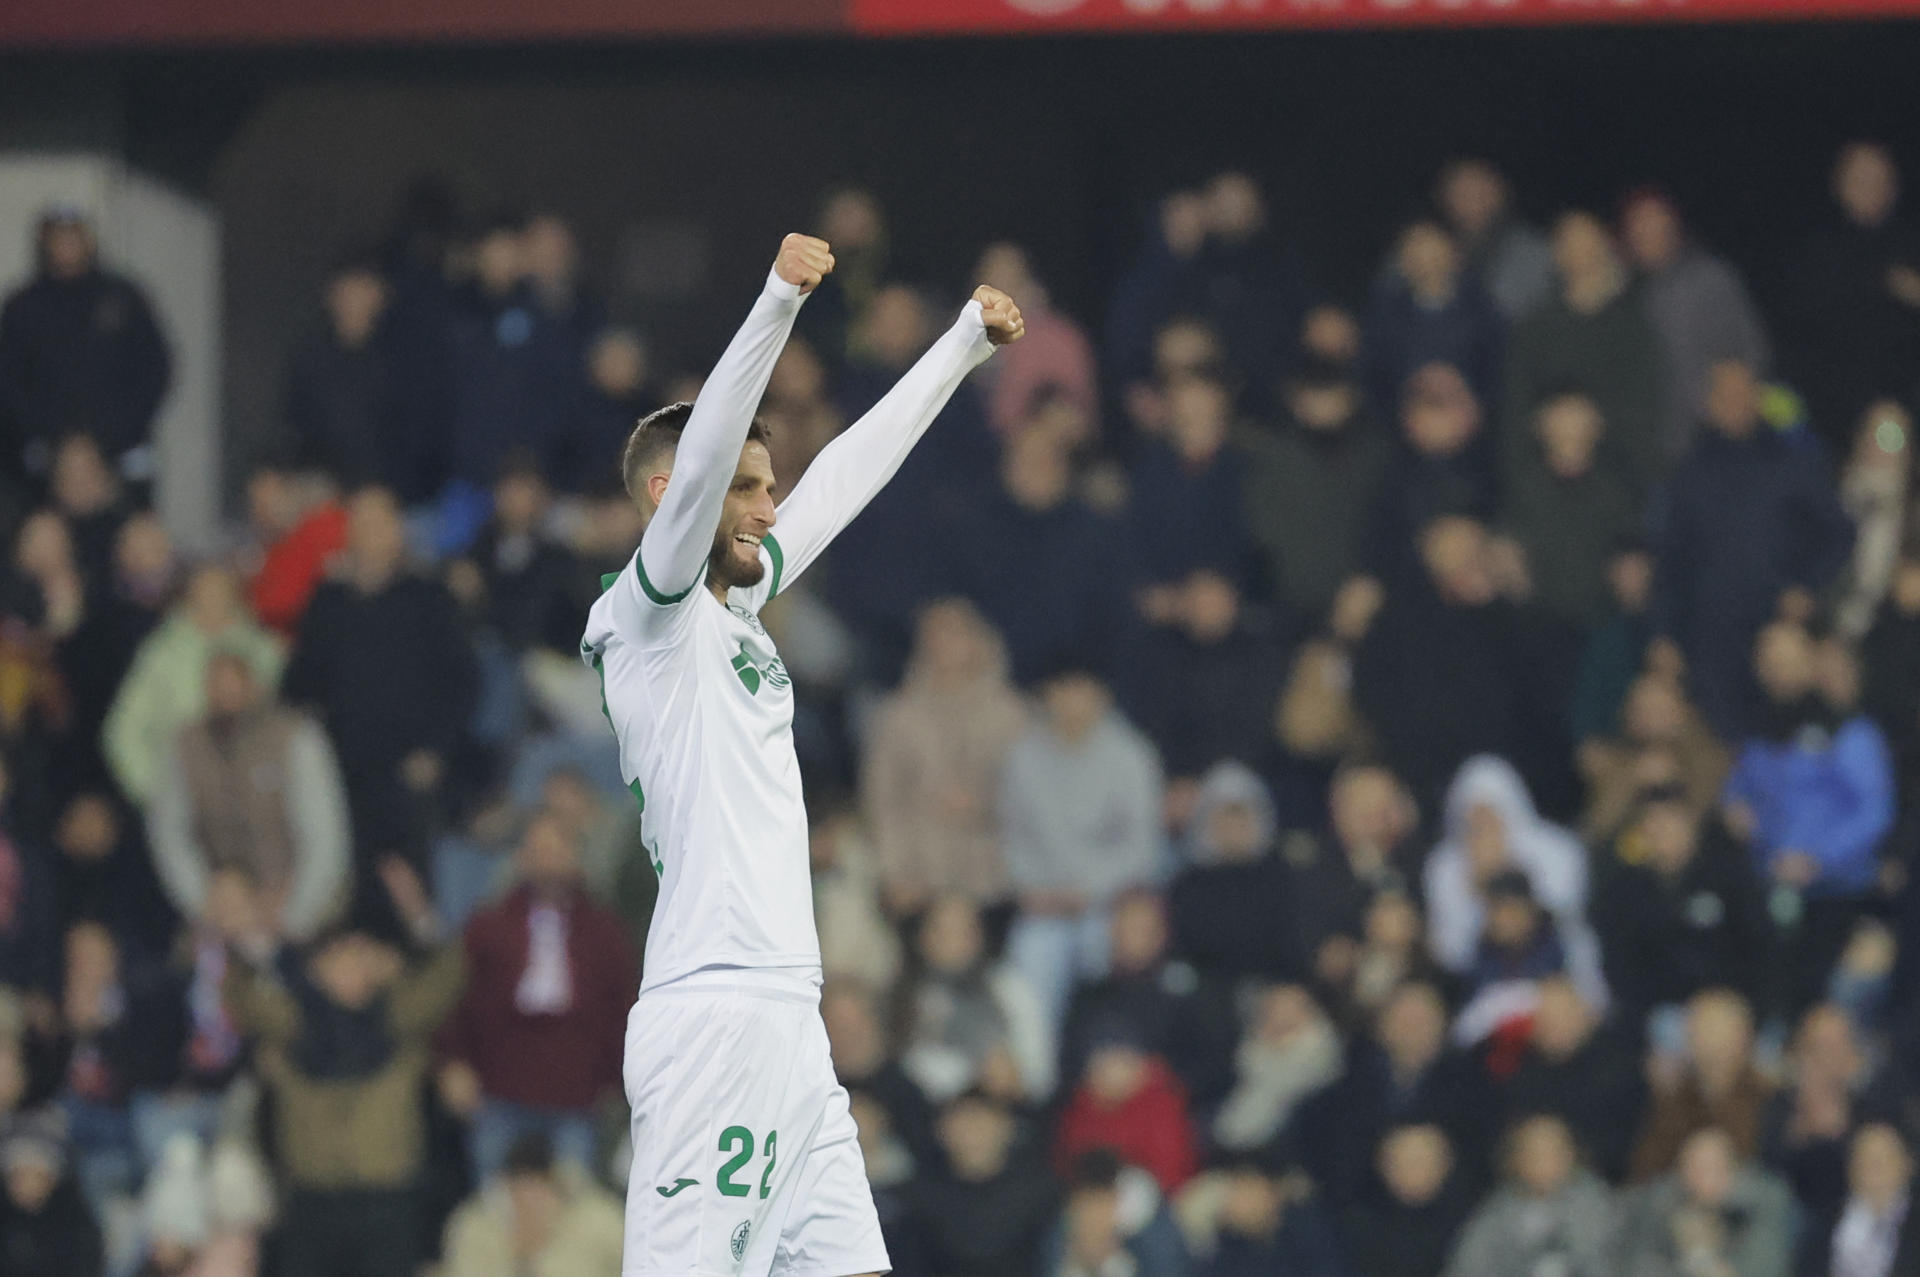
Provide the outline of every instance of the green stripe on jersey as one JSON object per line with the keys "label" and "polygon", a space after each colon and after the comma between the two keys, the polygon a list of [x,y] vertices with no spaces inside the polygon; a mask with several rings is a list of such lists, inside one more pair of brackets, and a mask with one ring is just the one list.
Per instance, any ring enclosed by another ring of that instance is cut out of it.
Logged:
{"label": "green stripe on jersey", "polygon": [[772,534],[768,533],[762,538],[762,545],[768,550],[772,566],[771,582],[767,597],[770,601],[779,591],[784,565],[784,555],[779,543]]}
{"label": "green stripe on jersey", "polygon": [[676,604],[687,598],[699,584],[698,580],[681,591],[670,595],[662,593],[655,588],[646,575],[642,558],[637,552],[632,561],[637,579],[647,597],[655,604],[663,607]]}

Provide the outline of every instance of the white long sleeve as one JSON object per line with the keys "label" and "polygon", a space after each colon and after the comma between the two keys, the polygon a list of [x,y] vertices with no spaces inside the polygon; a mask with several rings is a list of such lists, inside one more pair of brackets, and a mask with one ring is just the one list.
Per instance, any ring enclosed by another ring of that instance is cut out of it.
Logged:
{"label": "white long sleeve", "polygon": [[875,405],[820,452],[788,498],[779,507],[773,536],[781,552],[779,586],[795,580],[888,482],[968,374],[992,354],[979,302],[969,301],[956,321]]}
{"label": "white long sleeve", "polygon": [[616,617],[639,625],[650,610],[671,606],[685,598],[702,579],[723,508],[754,415],[804,299],[798,288],[770,272],[760,297],[704,383],[679,441],[670,482],[636,552],[633,573],[622,573],[609,591]]}

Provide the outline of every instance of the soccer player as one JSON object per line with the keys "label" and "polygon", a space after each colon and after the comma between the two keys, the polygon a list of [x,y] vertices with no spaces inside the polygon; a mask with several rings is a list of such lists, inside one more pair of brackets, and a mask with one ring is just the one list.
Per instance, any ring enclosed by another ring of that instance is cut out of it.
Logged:
{"label": "soccer player", "polygon": [[605,707],[619,744],[623,773],[642,808],[642,836],[661,885],[646,946],[643,988],[628,1021],[624,1075],[633,1121],[623,1277],[737,1276],[862,1277],[890,1269],[845,1093],[837,1084],[818,1007],[821,972],[810,890],[807,823],[793,738],[791,679],[756,614],[807,568],[891,476],[968,372],[1025,331],[1019,309],[1002,292],[981,286],[951,327],[884,398],[819,454],[791,494],[777,504],[764,431],[753,415],[804,298],[835,265],[826,242],[788,235],[758,301],[692,404],[671,404],[640,421],[624,448],[623,480],[648,520],[640,548],[591,609],[581,654],[601,674]]}

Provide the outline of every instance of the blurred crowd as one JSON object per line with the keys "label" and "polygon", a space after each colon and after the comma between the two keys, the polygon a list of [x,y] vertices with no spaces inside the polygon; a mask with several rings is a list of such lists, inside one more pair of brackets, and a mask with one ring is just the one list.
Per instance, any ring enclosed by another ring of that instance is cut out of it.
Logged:
{"label": "blurred crowd", "polygon": [[[1920,384],[1920,240],[1887,150],[1859,142],[1836,157],[1830,214],[1765,299],[1652,187],[1535,227],[1490,163],[1451,161],[1357,300],[1327,291],[1252,179],[1231,171],[1155,205],[1099,316],[1065,314],[1019,244],[986,245],[972,274],[1020,300],[1029,332],[964,387],[894,482],[765,617],[794,679],[830,1037],[902,1277],[1910,1277],[1920,1273],[1913,1144],[1920,1115],[1920,504],[1911,413]],[[642,533],[614,461],[637,415],[698,390],[583,272],[568,221],[550,212],[471,219],[422,196],[381,246],[339,260],[307,335],[287,334],[284,415],[224,551],[187,561],[152,511],[151,426],[169,380],[167,344],[138,286],[102,265],[85,215],[55,208],[39,226],[39,268],[0,311],[0,507],[10,544],[0,594],[0,1273],[31,1277],[591,1277],[618,1273],[626,1152],[619,1056],[657,882],[578,643],[585,611]],[[854,188],[829,193],[816,219],[840,266],[804,310],[762,407],[782,488],[920,354],[967,289],[897,279],[884,208]]]}

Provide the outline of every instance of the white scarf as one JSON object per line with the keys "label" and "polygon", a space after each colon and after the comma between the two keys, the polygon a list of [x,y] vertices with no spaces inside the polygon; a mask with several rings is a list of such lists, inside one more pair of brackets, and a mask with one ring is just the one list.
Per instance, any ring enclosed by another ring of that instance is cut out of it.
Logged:
{"label": "white scarf", "polygon": [[565,912],[549,904],[535,904],[530,909],[528,917],[529,942],[528,959],[515,994],[515,1005],[522,1013],[532,1015],[559,1015],[571,1008],[572,984],[568,952],[568,919]]}

